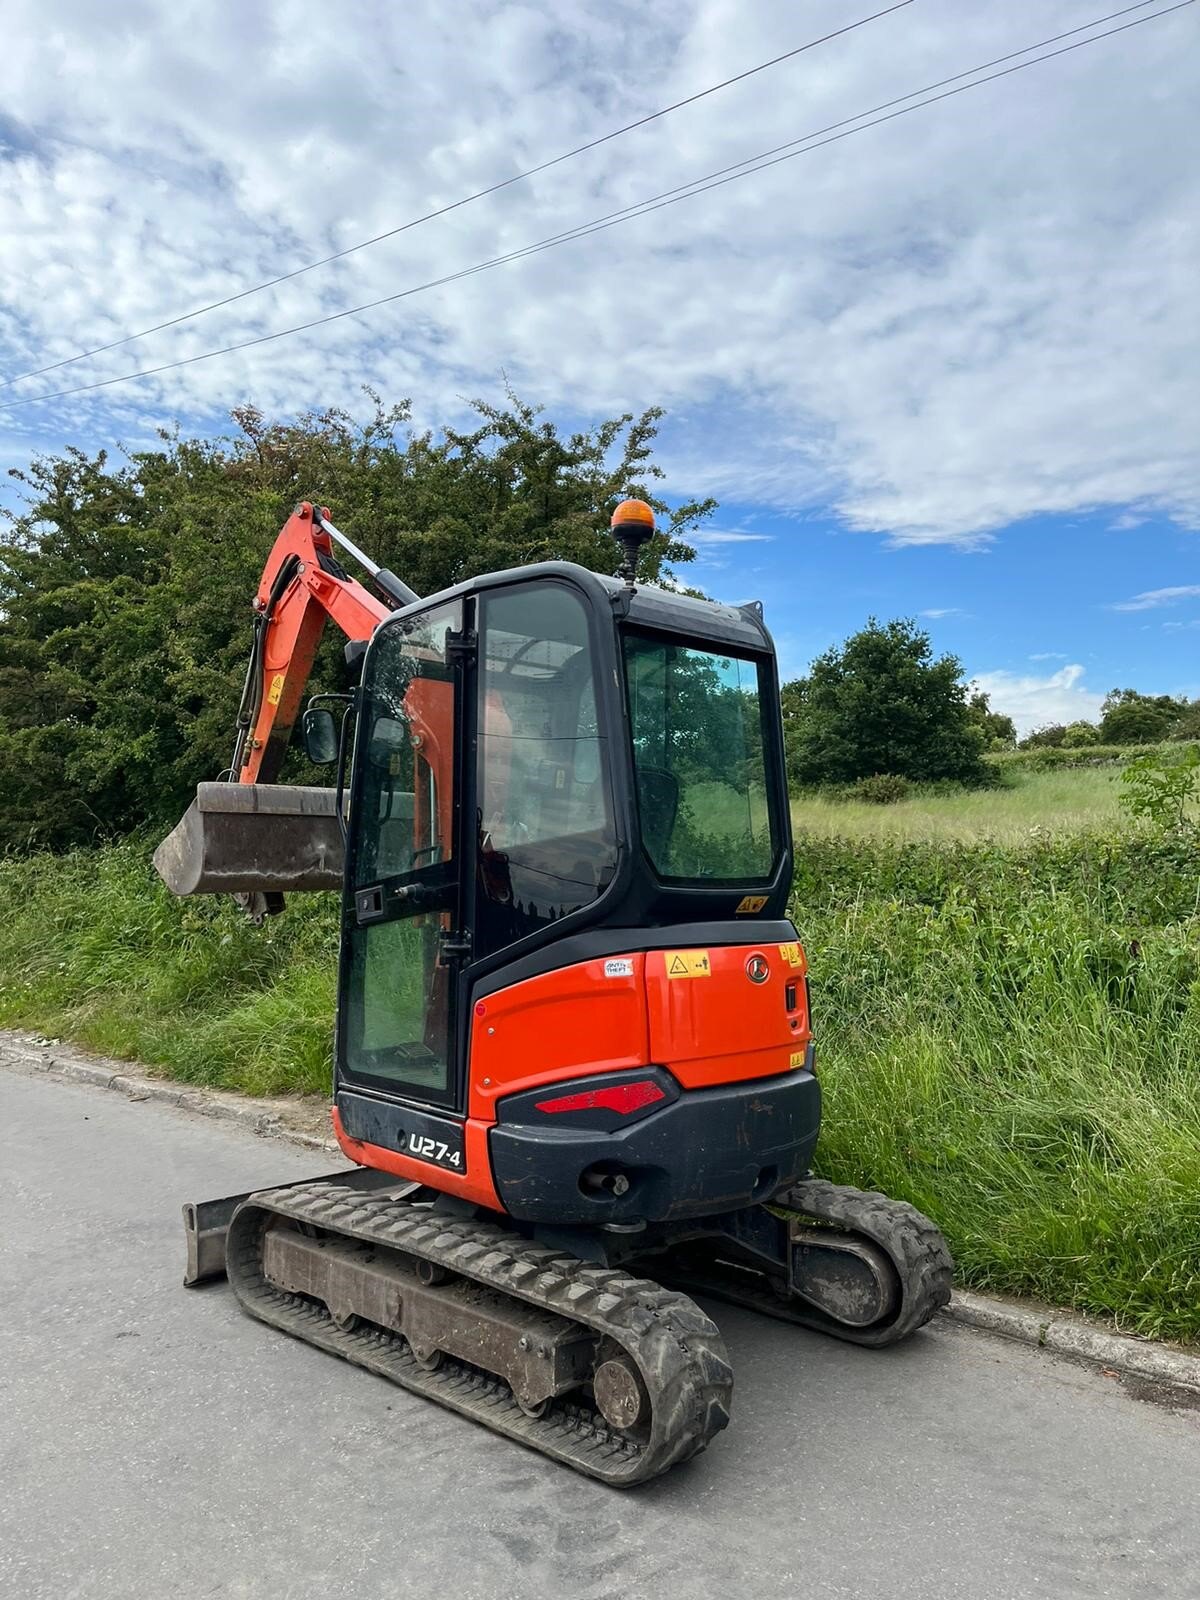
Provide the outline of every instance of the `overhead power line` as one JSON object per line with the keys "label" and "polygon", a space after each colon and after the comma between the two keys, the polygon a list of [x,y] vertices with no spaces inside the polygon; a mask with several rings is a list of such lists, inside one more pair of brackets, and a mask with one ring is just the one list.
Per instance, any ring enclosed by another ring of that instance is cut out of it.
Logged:
{"label": "overhead power line", "polygon": [[[608,228],[623,220],[631,220],[671,204],[774,165],[931,104],[1115,34],[1193,2],[1186,0],[1092,37],[984,77],[976,76],[995,66],[1143,8],[1154,0],[1142,1],[935,82],[750,157],[547,238],[455,274],[457,279]],[[925,94],[928,98],[884,117],[875,115]],[[940,95],[931,92],[967,77],[973,81]],[[821,137],[846,128],[834,137]]]}
{"label": "overhead power line", "polygon": [[[675,112],[912,4],[914,0],[898,0],[890,6],[778,55],[514,175],[345,248],[197,308],[109,342],[0,381],[0,389],[58,369],[197,318],[318,269],[453,212],[542,173]],[[1154,0],[1140,0],[1144,6]]]}
{"label": "overhead power line", "polygon": [[[795,158],[946,99],[1113,36],[1193,4],[1196,0],[1178,0],[1172,5],[995,72],[976,77],[992,65],[1030,52],[1069,35],[1063,33],[980,65],[898,98],[915,102],[877,116],[880,106],[828,127],[842,131],[822,129],[623,208],[525,246],[363,304],[205,352],[62,390],[0,403],[0,409],[57,399],[151,376],[300,333],[433,289],[611,228]],[[1129,7],[1068,31],[1075,34],[1139,7]],[[928,91],[963,78],[974,80],[935,94]],[[894,107],[895,100],[883,104]]]}

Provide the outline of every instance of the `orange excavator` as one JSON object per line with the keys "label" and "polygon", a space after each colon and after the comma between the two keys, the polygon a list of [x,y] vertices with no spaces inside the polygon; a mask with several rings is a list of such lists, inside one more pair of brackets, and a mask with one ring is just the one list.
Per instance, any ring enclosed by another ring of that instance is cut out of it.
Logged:
{"label": "orange excavator", "polygon": [[[235,893],[255,918],[278,912],[288,891],[340,890],[342,910],[332,1121],[350,1169],[322,1178],[185,1206],[189,1284],[225,1274],[247,1312],[616,1487],[640,1483],[701,1451],[728,1420],[733,1377],[719,1329],[689,1295],[717,1297],[863,1346],[888,1346],[919,1328],[949,1299],[952,1263],[938,1228],[909,1205],[819,1180],[809,1171],[821,1119],[805,955],[787,911],[792,851],[775,654],[759,605],[725,606],[636,582],[639,551],[655,528],[650,506],[629,499],[612,516],[623,559],[615,578],[556,561],[488,574],[422,599],[338,533],[325,509],[302,503],[279,534],[254,601],[254,634],[230,770],[207,785],[154,859],[175,893]],[[326,619],[346,632],[355,689],[300,702]],[[327,788],[276,783],[297,717],[309,758],[335,770]],[[381,599],[347,574],[339,553],[365,567]]]}

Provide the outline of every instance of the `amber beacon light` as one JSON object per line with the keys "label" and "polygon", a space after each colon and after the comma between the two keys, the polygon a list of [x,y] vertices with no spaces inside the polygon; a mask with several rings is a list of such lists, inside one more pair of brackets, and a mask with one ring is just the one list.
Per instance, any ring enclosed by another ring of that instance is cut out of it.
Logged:
{"label": "amber beacon light", "polygon": [[654,511],[645,501],[630,498],[623,501],[616,507],[610,522],[611,530],[623,553],[619,574],[631,587],[634,583],[638,558],[641,548],[651,537],[655,530]]}

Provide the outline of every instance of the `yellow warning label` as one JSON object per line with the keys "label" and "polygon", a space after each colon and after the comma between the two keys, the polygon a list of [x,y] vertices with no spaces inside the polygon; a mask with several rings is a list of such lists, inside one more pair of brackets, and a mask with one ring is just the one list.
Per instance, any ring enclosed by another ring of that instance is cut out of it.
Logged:
{"label": "yellow warning label", "polygon": [[285,681],[285,673],[279,672],[272,677],[267,696],[267,703],[273,706],[278,706],[283,690]]}
{"label": "yellow warning label", "polygon": [[759,912],[766,906],[768,897],[764,895],[745,895],[735,909],[735,914],[755,914]]}
{"label": "yellow warning label", "polygon": [[705,950],[664,951],[664,960],[667,977],[672,979],[706,977],[711,975],[709,952]]}
{"label": "yellow warning label", "polygon": [[781,957],[793,967],[803,965],[803,953],[799,944],[793,942],[781,944],[779,950]]}
{"label": "yellow warning label", "polygon": [[794,1068],[803,1067],[805,1060],[804,1052],[793,1052],[790,1056],[790,1067]]}

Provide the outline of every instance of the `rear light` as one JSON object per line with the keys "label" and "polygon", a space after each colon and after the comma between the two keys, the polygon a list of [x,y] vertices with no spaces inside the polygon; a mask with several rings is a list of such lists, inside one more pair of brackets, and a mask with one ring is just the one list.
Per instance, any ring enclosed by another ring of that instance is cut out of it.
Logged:
{"label": "rear light", "polygon": [[536,1110],[549,1114],[573,1112],[595,1108],[604,1108],[621,1115],[627,1115],[666,1098],[665,1091],[652,1081],[646,1080],[625,1084],[608,1086],[549,1099],[536,1103]]}

